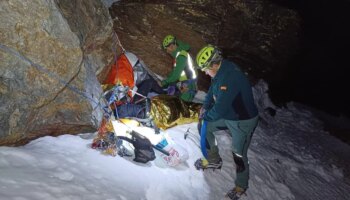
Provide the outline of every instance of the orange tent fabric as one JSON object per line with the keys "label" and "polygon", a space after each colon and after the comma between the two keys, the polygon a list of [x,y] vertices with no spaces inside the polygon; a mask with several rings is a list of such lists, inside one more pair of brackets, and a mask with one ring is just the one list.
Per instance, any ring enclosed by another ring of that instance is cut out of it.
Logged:
{"label": "orange tent fabric", "polygon": [[135,84],[134,82],[134,78],[133,69],[125,54],[121,54],[117,59],[116,63],[114,63],[108,74],[106,80],[105,78],[104,84],[116,85],[116,84],[120,83],[124,86],[129,86],[129,88],[133,88]]}

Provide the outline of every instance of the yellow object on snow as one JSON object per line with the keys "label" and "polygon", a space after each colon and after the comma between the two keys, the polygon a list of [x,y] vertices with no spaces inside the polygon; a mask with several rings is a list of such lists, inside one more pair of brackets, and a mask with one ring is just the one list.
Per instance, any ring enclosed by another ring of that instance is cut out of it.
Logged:
{"label": "yellow object on snow", "polygon": [[122,119],[118,119],[124,124],[126,124],[126,125],[135,127],[140,126],[140,123],[137,121],[133,119],[124,118],[120,118]]}

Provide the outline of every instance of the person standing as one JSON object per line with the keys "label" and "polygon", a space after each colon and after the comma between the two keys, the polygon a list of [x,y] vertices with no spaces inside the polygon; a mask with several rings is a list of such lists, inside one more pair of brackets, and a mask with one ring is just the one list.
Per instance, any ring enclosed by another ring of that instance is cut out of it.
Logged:
{"label": "person standing", "polygon": [[[204,158],[200,158],[195,163],[196,170],[204,170],[209,168],[216,169],[221,169],[222,165],[222,161],[215,139],[214,132],[224,128],[228,129],[232,137],[232,151],[236,168],[236,175],[235,186],[224,196],[229,199],[238,199],[248,189],[249,171],[249,166],[247,153],[253,133],[258,123],[258,111],[253,98],[252,89],[248,79],[235,63],[223,58],[219,49],[211,45],[207,45],[199,51],[196,57],[197,66],[208,75],[212,77],[212,82],[201,110],[202,127],[201,134],[201,145]],[[209,148],[202,144],[206,139],[209,144]]]}
{"label": "person standing", "polygon": [[180,98],[185,101],[189,102],[192,101],[197,91],[196,86],[196,80],[197,74],[195,69],[193,65],[192,59],[189,53],[190,47],[189,45],[179,40],[177,40],[175,36],[171,35],[167,35],[164,39],[162,43],[162,47],[166,50],[167,53],[171,55],[174,59],[173,69],[166,79],[161,82],[161,87],[167,87],[172,86],[176,88],[180,93]]}

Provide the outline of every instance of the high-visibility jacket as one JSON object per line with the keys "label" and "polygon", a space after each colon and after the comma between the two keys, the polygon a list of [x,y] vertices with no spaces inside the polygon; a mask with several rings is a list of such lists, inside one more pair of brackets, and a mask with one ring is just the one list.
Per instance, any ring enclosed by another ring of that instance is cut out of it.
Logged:
{"label": "high-visibility jacket", "polygon": [[189,45],[178,40],[177,42],[178,46],[178,48],[171,54],[174,59],[174,68],[166,79],[162,81],[162,87],[166,87],[170,85],[177,85],[181,91],[180,87],[182,87],[186,86],[189,90],[186,92],[181,93],[181,98],[186,101],[191,101],[193,98],[195,94],[196,90],[196,83],[197,73],[194,67],[192,59],[189,53],[188,52],[190,48],[190,46]]}

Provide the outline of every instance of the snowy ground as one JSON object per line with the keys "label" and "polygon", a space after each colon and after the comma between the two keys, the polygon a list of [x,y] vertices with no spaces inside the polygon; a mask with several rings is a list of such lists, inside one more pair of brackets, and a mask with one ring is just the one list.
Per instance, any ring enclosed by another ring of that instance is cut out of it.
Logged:
{"label": "snowy ground", "polygon": [[[191,139],[184,140],[184,134],[189,127],[192,133],[196,134],[196,123],[173,127],[167,131],[176,143],[187,150],[189,157],[185,164],[175,167],[161,167],[157,164],[157,160],[144,164],[136,163],[129,159],[104,155],[98,151],[90,148],[93,134],[83,134],[78,136],[64,135],[57,137],[46,137],[40,138],[22,147],[0,147],[0,200],[36,200],[40,199],[55,200],[174,200],[192,199],[205,200],[217,200],[222,199],[227,190],[232,189],[235,176],[235,170],[230,148],[231,138],[223,131],[217,133],[217,137],[220,148],[220,153],[224,161],[222,170],[197,171],[193,165],[194,161],[201,156],[200,150]],[[298,105],[291,103],[285,108],[275,108],[268,99],[266,92],[267,88],[264,83],[260,83],[255,89],[255,94],[257,98],[262,119],[254,135],[249,153],[251,174],[250,187],[243,199],[260,200],[278,200],[282,199],[313,200],[319,199],[336,200],[350,200],[350,147],[322,130],[322,124],[307,110],[301,109]],[[264,108],[271,107],[276,109],[276,116],[271,116]]]}

